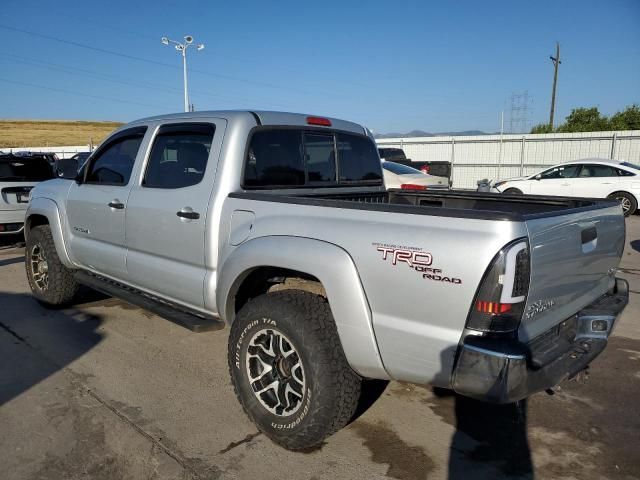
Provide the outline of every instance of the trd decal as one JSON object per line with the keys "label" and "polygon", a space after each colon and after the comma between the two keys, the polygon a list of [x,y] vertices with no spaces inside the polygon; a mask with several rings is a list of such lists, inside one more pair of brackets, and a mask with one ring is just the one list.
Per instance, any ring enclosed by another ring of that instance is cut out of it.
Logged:
{"label": "trd decal", "polygon": [[422,274],[422,278],[426,280],[456,284],[461,284],[462,280],[459,278],[451,277],[444,275],[442,269],[432,267],[433,258],[432,254],[424,251],[417,247],[409,247],[378,243],[371,243],[381,255],[383,261],[389,262],[394,266],[404,263],[410,268]]}

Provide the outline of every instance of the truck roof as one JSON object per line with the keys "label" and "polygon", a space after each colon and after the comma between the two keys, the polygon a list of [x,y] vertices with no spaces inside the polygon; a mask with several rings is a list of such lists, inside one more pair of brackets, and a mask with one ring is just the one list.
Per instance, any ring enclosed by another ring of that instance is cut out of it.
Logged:
{"label": "truck roof", "polygon": [[[266,125],[309,126],[308,117],[319,117],[316,115],[286,112],[253,110],[212,110],[210,111],[186,112],[159,115],[136,120],[120,128],[125,128],[140,123],[184,119],[202,119],[214,117],[219,118],[223,118],[232,121],[247,121],[255,123],[259,120],[260,125]],[[331,126],[327,128],[347,131],[366,135],[368,133],[366,128],[356,123],[330,117],[323,116],[319,116],[320,118],[327,119],[331,122]]]}

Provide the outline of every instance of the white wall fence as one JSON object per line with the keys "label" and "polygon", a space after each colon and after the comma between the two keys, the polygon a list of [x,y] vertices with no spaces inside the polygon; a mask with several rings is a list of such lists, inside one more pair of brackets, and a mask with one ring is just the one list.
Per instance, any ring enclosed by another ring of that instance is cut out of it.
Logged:
{"label": "white wall fence", "polygon": [[640,130],[628,131],[588,132],[583,133],[498,135],[426,137],[377,139],[379,147],[400,147],[412,161],[448,161],[452,163],[452,179],[454,188],[476,188],[476,181],[485,178],[493,180],[532,174],[546,167],[565,162],[587,158],[601,158],[625,160],[636,164],[640,163]]}
{"label": "white wall fence", "polygon": [[4,148],[0,149],[3,153],[19,152],[23,152],[27,151],[31,152],[56,153],[60,159],[73,157],[76,153],[92,151],[89,145],[81,145],[79,146],[68,146],[46,147],[26,147]]}

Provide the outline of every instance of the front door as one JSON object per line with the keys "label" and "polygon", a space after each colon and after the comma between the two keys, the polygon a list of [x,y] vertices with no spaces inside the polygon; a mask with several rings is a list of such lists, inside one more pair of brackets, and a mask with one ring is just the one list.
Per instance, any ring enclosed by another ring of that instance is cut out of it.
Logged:
{"label": "front door", "polygon": [[536,195],[573,196],[573,182],[580,168],[579,164],[554,167],[538,175],[533,179],[529,181],[531,188],[530,193]]}
{"label": "front door", "polygon": [[204,306],[205,252],[205,231],[208,205],[213,188],[220,147],[226,124],[221,119],[209,123],[189,122],[162,125],[155,136],[141,181],[133,187],[128,201],[126,219],[127,266],[130,282],[178,302],[197,308]]}
{"label": "front door", "polygon": [[68,193],[66,210],[69,224],[71,251],[75,260],[83,266],[120,279],[126,279],[125,211],[131,186],[130,178],[147,127],[138,127],[120,132],[109,139],[91,157],[86,167],[80,184],[73,182]]}

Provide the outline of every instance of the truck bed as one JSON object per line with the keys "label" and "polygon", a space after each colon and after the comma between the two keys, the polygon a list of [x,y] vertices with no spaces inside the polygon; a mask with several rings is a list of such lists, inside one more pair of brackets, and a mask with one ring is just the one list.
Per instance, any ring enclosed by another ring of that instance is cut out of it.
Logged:
{"label": "truck bed", "polygon": [[615,204],[615,200],[563,197],[556,197],[525,195],[507,195],[495,193],[456,191],[419,192],[399,190],[347,193],[327,193],[326,189],[320,193],[294,192],[289,193],[273,191],[236,192],[229,195],[233,198],[240,198],[287,203],[342,208],[393,212],[410,214],[512,221],[523,221],[609,207]]}

